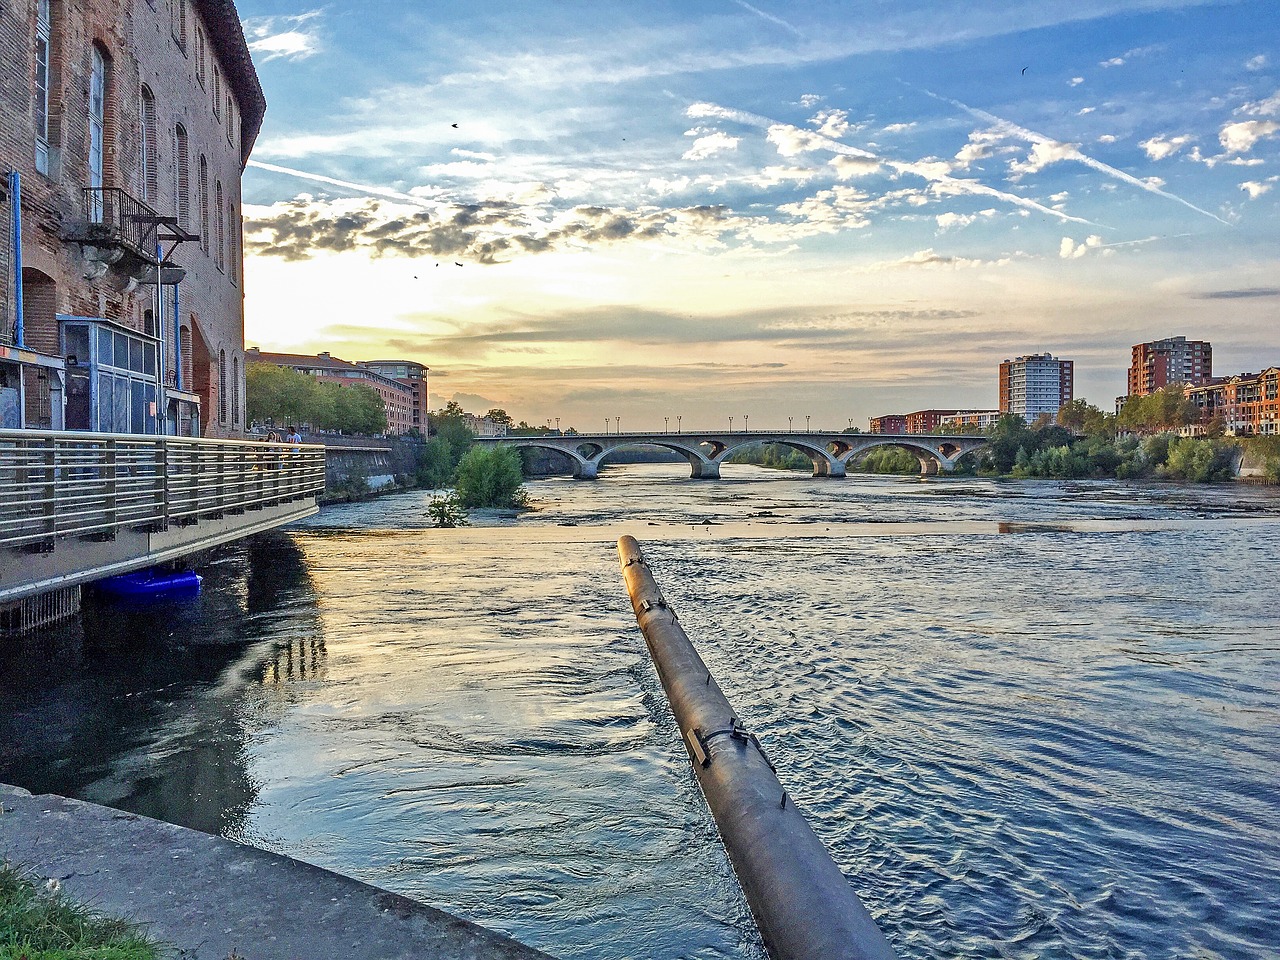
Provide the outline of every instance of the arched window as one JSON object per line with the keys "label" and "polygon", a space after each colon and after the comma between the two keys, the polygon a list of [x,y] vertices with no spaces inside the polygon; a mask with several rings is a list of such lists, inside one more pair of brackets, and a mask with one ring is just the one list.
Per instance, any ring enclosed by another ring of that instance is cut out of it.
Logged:
{"label": "arched window", "polygon": [[221,350],[219,356],[219,421],[224,424],[227,422],[228,406],[227,386],[228,382],[226,356],[225,350]]}
{"label": "arched window", "polygon": [[232,423],[238,426],[240,422],[240,370],[238,358],[233,358],[232,365],[232,381],[231,385],[232,393],[232,398],[231,402],[232,410]]}
{"label": "arched window", "polygon": [[199,161],[199,175],[201,246],[205,254],[209,252],[210,215],[209,200],[208,166],[206,157],[202,154]]}
{"label": "arched window", "polygon": [[184,126],[178,124],[175,129],[175,153],[176,157],[175,178],[176,211],[180,227],[185,230],[190,227],[189,166],[189,141],[187,132]]}
{"label": "arched window", "polygon": [[225,271],[225,251],[226,233],[224,205],[224,195],[220,179],[216,184],[216,218],[217,226],[215,263],[220,271]]}
{"label": "arched window", "polygon": [[141,126],[141,138],[140,149],[142,200],[154,204],[158,199],[158,153],[155,98],[152,91],[144,84],[141,88],[140,116]]}
{"label": "arched window", "polygon": [[181,377],[180,389],[189,390],[194,390],[193,382],[192,335],[190,326],[184,323],[180,328],[179,339],[179,346],[181,358],[180,369]]}
{"label": "arched window", "polygon": [[52,32],[50,0],[39,0],[36,36],[36,65],[34,94],[35,120],[35,153],[36,169],[43,174],[49,174],[49,148],[50,136],[49,113],[49,94],[51,82],[51,57],[50,53]]}
{"label": "arched window", "polygon": [[233,284],[237,283],[241,265],[240,254],[240,246],[242,226],[230,198],[228,198],[227,208],[228,234],[228,271],[230,279]]}
{"label": "arched window", "polygon": [[88,124],[89,128],[89,150],[88,159],[89,186],[96,189],[90,196],[90,221],[100,223],[103,218],[103,196],[100,188],[104,187],[108,88],[108,58],[102,48],[95,44],[92,50]]}
{"label": "arched window", "polygon": [[213,70],[213,78],[212,107],[215,118],[220,120],[222,116],[222,86],[220,69],[215,62]]}
{"label": "arched window", "polygon": [[197,80],[202,87],[205,85],[205,68],[206,64],[205,55],[205,36],[202,26],[197,22],[195,29],[195,68]]}
{"label": "arched window", "polygon": [[171,33],[181,50],[186,51],[187,11],[187,0],[171,0]]}

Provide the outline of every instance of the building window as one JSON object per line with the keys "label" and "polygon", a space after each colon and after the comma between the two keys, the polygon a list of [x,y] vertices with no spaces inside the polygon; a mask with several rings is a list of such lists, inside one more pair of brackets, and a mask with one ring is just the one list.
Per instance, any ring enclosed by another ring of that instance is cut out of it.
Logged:
{"label": "building window", "polygon": [[189,142],[187,130],[179,123],[175,128],[175,153],[176,157],[175,180],[176,211],[180,226],[184,231],[190,227],[189,169]]}
{"label": "building window", "polygon": [[180,49],[185,53],[186,49],[187,13],[187,0],[170,0],[171,26],[171,33]]}
{"label": "building window", "polygon": [[142,200],[154,204],[158,198],[158,163],[156,109],[154,96],[149,88],[143,84],[141,91],[140,117],[141,123],[141,141],[140,148]]}
{"label": "building window", "polygon": [[105,178],[105,156],[108,90],[108,57],[96,43],[92,49],[92,66],[90,82],[89,113],[89,186],[96,191],[91,195],[89,212],[91,222],[100,223],[103,218],[103,197],[101,191]]}
{"label": "building window", "polygon": [[217,228],[215,261],[219,271],[225,271],[225,246],[226,238],[223,188],[219,179],[216,184],[216,218]]}
{"label": "building window", "polygon": [[229,89],[226,95],[226,136],[228,144],[234,146],[233,137],[234,111],[233,101]]}
{"label": "building window", "polygon": [[199,84],[203,87],[205,84],[205,37],[203,29],[198,22],[195,29],[195,60],[196,78]]}
{"label": "building window", "polygon": [[242,228],[237,214],[229,197],[228,199],[227,209],[228,235],[228,273],[233,285],[237,282],[240,269],[240,255],[239,251]]}
{"label": "building window", "polygon": [[202,250],[207,254],[209,250],[210,219],[209,200],[208,167],[206,156],[201,155],[199,163],[199,176],[201,243]]}
{"label": "building window", "polygon": [[219,356],[219,421],[224,424],[227,422],[227,367],[225,350],[221,350]]}
{"label": "building window", "polygon": [[216,119],[221,119],[221,112],[222,90],[221,75],[219,67],[215,64],[213,70],[213,85],[212,102],[213,112]]}
{"label": "building window", "polygon": [[47,175],[49,171],[49,106],[51,27],[50,0],[39,0],[36,37],[35,108],[35,154],[36,170]]}
{"label": "building window", "polygon": [[238,358],[233,358],[232,363],[232,398],[231,403],[233,424],[238,426],[240,422],[240,371]]}

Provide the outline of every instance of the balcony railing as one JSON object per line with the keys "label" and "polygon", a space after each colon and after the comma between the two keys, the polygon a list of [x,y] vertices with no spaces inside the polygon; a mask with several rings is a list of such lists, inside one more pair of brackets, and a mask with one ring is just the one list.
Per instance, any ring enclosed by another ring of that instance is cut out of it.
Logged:
{"label": "balcony railing", "polygon": [[156,259],[156,242],[158,226],[172,222],[174,218],[162,216],[144,202],[117,187],[90,187],[82,189],[88,223],[88,231],[91,236],[123,242],[137,254],[153,264]]}
{"label": "balcony railing", "polygon": [[325,487],[324,447],[320,446],[148,436],[29,431],[0,431],[0,547],[49,548],[57,537],[95,537],[108,540],[124,528],[157,530],[317,496]]}

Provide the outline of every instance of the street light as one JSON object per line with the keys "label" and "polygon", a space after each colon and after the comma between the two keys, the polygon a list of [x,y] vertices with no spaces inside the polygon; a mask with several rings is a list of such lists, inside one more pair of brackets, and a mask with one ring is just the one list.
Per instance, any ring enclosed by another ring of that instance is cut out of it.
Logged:
{"label": "street light", "polygon": [[806,432],[810,432],[810,415],[806,415],[805,420],[806,418]]}
{"label": "street light", "polygon": [[744,415],[743,420],[744,418],[744,432],[749,432],[749,415]]}
{"label": "street light", "polygon": [[605,430],[606,436],[609,432],[609,422],[610,418],[606,417],[604,421],[605,423]]}
{"label": "street light", "polygon": [[853,418],[851,417],[846,419],[848,419],[848,426],[850,431],[852,430],[853,424]]}
{"label": "street light", "polygon": [[733,417],[729,415],[728,419],[729,427],[729,432],[732,433],[733,431]]}
{"label": "street light", "polygon": [[620,417],[615,417],[615,433],[620,434]]}
{"label": "street light", "polygon": [[682,415],[677,415],[678,427],[678,433],[682,432]]}
{"label": "street light", "polygon": [[669,433],[669,417],[664,416],[664,433]]}
{"label": "street light", "polygon": [[560,431],[560,426],[561,418],[557,417],[555,419],[557,435]]}
{"label": "street light", "polygon": [[793,420],[793,416],[788,416],[788,433],[793,432],[793,425],[792,427]]}

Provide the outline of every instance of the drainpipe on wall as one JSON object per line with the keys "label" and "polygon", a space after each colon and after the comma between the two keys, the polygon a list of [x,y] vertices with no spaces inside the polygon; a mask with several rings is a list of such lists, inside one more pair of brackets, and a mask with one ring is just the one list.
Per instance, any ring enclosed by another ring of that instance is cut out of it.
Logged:
{"label": "drainpipe on wall", "polygon": [[14,333],[15,345],[19,348],[24,348],[24,324],[22,274],[21,186],[19,171],[11,171],[8,176],[8,182],[12,208],[13,254],[13,277],[15,312],[14,323]]}
{"label": "drainpipe on wall", "polygon": [[167,398],[165,381],[166,377],[166,360],[164,344],[163,291],[163,253],[161,244],[157,242],[155,246],[156,268],[156,283],[154,304],[155,314],[155,328],[158,341],[157,370],[158,374],[156,407],[157,425],[157,434],[164,435],[168,434]]}
{"label": "drainpipe on wall", "polygon": [[179,284],[175,283],[173,289],[173,332],[175,352],[175,388],[180,391],[185,390],[182,373],[182,363],[180,329],[180,307]]}

